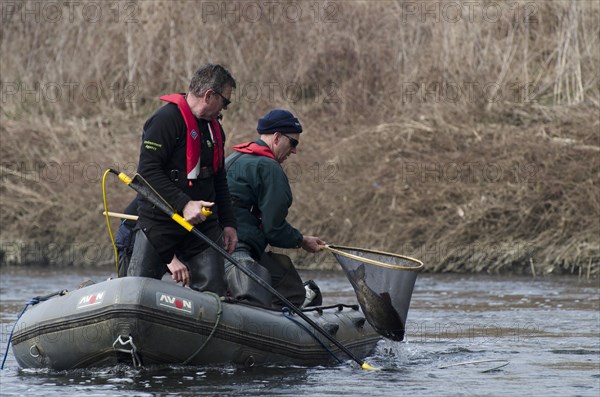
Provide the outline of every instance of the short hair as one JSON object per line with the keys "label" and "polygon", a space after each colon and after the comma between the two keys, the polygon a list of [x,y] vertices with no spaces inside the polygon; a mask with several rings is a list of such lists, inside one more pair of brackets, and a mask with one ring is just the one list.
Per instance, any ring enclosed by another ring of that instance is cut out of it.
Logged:
{"label": "short hair", "polygon": [[222,66],[217,64],[206,64],[197,69],[192,78],[190,83],[189,90],[192,94],[198,97],[202,96],[209,90],[214,90],[220,93],[228,86],[236,89],[236,83],[230,72]]}

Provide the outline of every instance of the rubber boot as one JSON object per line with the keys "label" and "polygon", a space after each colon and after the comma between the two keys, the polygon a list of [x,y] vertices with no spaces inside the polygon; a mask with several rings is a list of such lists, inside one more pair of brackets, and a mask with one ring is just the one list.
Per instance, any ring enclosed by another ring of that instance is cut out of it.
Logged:
{"label": "rubber boot", "polygon": [[[247,303],[252,305],[266,307],[270,308],[272,296],[269,291],[241,271],[238,267],[227,261],[225,267],[226,280],[229,292],[233,298]],[[237,259],[239,265],[251,271],[270,285],[271,279],[269,272],[266,269],[250,258],[245,258]]]}
{"label": "rubber boot", "polygon": [[115,237],[115,244],[117,248],[118,256],[118,277],[123,277],[127,276],[128,267],[132,254],[134,243],[136,233],[138,229],[134,229],[123,222],[119,227]]}
{"label": "rubber boot", "polygon": [[185,262],[190,270],[191,276],[191,283],[190,287],[195,290],[205,292],[205,291],[212,292],[222,297],[225,293],[224,262],[223,257],[212,248],[207,248],[206,250],[186,261]]}
{"label": "rubber boot", "polygon": [[134,243],[133,250],[127,271],[127,276],[149,277],[150,278],[161,279],[167,269],[166,265],[159,255],[142,230],[137,230]]}

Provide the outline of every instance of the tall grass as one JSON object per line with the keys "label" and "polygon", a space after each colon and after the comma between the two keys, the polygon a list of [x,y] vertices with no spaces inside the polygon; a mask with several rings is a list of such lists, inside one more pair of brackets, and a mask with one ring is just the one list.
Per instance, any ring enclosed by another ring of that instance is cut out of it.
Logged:
{"label": "tall grass", "polygon": [[[531,265],[547,272],[566,270],[594,274],[600,265],[599,184],[599,74],[600,7],[593,1],[464,2],[391,1],[252,2],[151,1],[109,3],[82,2],[70,13],[63,7],[60,21],[40,1],[23,1],[10,10],[4,8],[1,33],[2,131],[1,239],[10,258],[27,259],[20,246],[75,241],[96,241],[107,246],[97,204],[101,202],[98,170],[115,164],[135,170],[142,122],[159,104],[156,97],[167,92],[184,91],[195,68],[205,62],[223,63],[233,72],[239,84],[224,121],[230,143],[253,138],[257,118],[273,107],[286,107],[298,114],[306,130],[298,159],[289,164],[296,201],[291,219],[308,233],[322,233],[327,240],[413,254],[427,261],[431,270],[530,271]],[[502,169],[502,177],[480,174],[478,179],[451,178],[439,172],[468,162],[481,164],[474,172]],[[110,205],[119,210],[132,195],[115,182],[109,185]],[[103,18],[94,19],[82,11],[101,9]],[[50,172],[59,168],[63,176],[54,178]],[[77,169],[71,179],[64,173]],[[526,247],[515,254],[514,246]]]}

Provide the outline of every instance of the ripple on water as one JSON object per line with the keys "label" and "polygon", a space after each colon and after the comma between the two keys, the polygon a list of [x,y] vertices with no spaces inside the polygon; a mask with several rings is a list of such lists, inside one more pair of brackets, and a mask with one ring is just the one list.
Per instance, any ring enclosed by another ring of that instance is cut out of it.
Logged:
{"label": "ripple on water", "polygon": [[[212,367],[149,367],[138,369],[123,366],[62,372],[18,369],[12,355],[7,359],[8,369],[2,372],[2,396],[30,395],[44,386],[44,397],[119,395],[151,396],[160,394],[177,395],[233,395],[256,396],[281,395],[309,396],[322,395],[367,395],[371,397],[403,394],[408,395],[522,395],[525,389],[531,396],[564,395],[599,396],[600,382],[598,338],[598,288],[592,284],[580,283],[574,278],[538,279],[474,276],[446,276],[422,274],[417,281],[407,324],[407,342],[381,341],[368,363],[384,369],[380,371],[362,371],[351,359],[332,367],[270,366],[247,369],[234,366]],[[33,296],[76,286],[85,276],[61,272],[16,272],[0,277],[1,317],[3,331],[11,325],[25,302]],[[328,301],[346,300],[355,303],[352,289],[340,273],[319,273],[312,277],[325,289]],[[510,364],[491,372],[485,371],[505,360]],[[106,276],[99,273],[88,278],[99,280]]]}

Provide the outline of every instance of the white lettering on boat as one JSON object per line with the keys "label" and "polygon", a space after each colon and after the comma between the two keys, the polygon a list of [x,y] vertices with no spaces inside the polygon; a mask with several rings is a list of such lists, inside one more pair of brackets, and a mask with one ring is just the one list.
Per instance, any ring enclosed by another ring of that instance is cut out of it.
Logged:
{"label": "white lettering on boat", "polygon": [[94,294],[83,296],[79,301],[77,305],[77,309],[101,304],[103,301],[104,296],[106,291],[102,291]]}
{"label": "white lettering on boat", "polygon": [[158,300],[158,305],[179,311],[182,311],[191,314],[193,313],[193,306],[192,301],[186,299],[173,296],[163,293],[157,292]]}

